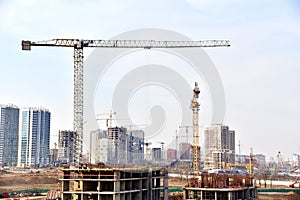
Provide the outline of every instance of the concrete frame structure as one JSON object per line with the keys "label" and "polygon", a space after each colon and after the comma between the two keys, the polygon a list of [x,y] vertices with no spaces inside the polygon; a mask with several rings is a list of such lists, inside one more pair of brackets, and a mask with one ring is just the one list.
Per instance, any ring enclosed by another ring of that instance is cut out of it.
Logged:
{"label": "concrete frame structure", "polygon": [[212,199],[219,200],[236,200],[240,199],[242,200],[246,199],[257,200],[257,192],[255,184],[255,181],[253,177],[248,175],[224,174],[212,173],[202,173],[200,176],[192,178],[188,186],[184,188],[184,192],[183,196],[185,200],[209,200],[207,199],[214,200]]}
{"label": "concrete frame structure", "polygon": [[[143,167],[135,168],[107,168],[103,168],[71,169],[63,169],[63,176],[60,180],[62,189],[61,190],[61,200],[67,200],[71,199],[84,200],[92,199],[97,200],[129,200],[133,199],[154,200],[160,200],[162,195],[167,200],[168,198],[168,171],[164,168],[141,168]],[[163,178],[163,185],[162,183]]]}

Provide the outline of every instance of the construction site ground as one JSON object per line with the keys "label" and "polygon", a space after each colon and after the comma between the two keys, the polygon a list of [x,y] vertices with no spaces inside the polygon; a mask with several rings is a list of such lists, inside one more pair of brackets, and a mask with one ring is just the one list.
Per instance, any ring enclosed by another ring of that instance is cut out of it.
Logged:
{"label": "construction site ground", "polygon": [[4,173],[0,174],[0,192],[7,191],[31,190],[58,190],[59,188],[59,175],[63,173],[58,169],[46,169],[44,170],[28,170],[20,172],[6,173]]}
{"label": "construction site ground", "polygon": [[[60,190],[59,178],[62,173],[59,169],[44,169],[42,170],[32,170],[16,173],[18,172],[10,173],[0,173],[0,192],[8,191],[33,190]],[[263,194],[258,194],[259,200],[295,200],[300,199],[300,195],[292,192],[287,193]],[[184,188],[187,184],[187,180],[184,178],[169,178],[168,183],[170,188]],[[183,198],[182,192],[173,192],[169,194],[169,200],[178,200]],[[276,186],[276,188],[288,188],[285,186]],[[267,185],[267,189],[271,186]]]}

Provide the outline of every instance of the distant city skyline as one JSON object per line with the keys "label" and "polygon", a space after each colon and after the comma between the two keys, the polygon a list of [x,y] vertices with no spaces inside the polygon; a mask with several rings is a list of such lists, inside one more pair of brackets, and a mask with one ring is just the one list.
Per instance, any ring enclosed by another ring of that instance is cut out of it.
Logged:
{"label": "distant city skyline", "polygon": [[[173,30],[188,36],[194,40],[219,39],[227,39],[231,41],[231,47],[224,49],[204,49],[215,64],[222,79],[226,97],[226,117],[224,123],[234,130],[236,135],[236,144],[241,141],[241,154],[249,154],[251,146],[256,154],[261,153],[274,158],[279,150],[285,159],[292,158],[293,153],[300,153],[300,132],[298,128],[300,112],[300,78],[299,56],[300,48],[300,4],[297,0],[280,1],[276,0],[239,2],[234,0],[216,1],[179,0],[175,2],[170,0],[145,2],[136,0],[126,2],[118,0],[110,1],[91,1],[85,2],[53,1],[47,3],[36,1],[4,1],[0,1],[0,15],[1,61],[0,68],[1,74],[0,87],[1,93],[0,104],[12,103],[21,108],[33,105],[47,107],[51,112],[51,146],[56,142],[59,130],[73,130],[73,54],[72,49],[57,48],[35,48],[30,52],[21,52],[21,40],[31,40],[35,41],[56,38],[108,39],[120,33],[136,29],[152,27]],[[209,94],[203,93],[202,111],[206,112]],[[166,97],[166,93],[161,93],[163,99],[173,105],[176,100]],[[175,131],[178,127],[164,132],[170,137],[175,136]],[[85,59],[94,50],[85,48]],[[136,115],[137,121],[141,119],[147,119],[147,112],[144,116]],[[201,122],[208,122],[204,116],[198,120],[202,126]],[[144,62],[151,62],[145,55]],[[167,110],[170,115],[175,115],[171,111]],[[203,140],[203,134],[200,134],[200,140]],[[184,134],[184,130],[180,130],[180,134]],[[134,102],[130,108],[134,108]],[[143,99],[139,96],[137,100]]]}

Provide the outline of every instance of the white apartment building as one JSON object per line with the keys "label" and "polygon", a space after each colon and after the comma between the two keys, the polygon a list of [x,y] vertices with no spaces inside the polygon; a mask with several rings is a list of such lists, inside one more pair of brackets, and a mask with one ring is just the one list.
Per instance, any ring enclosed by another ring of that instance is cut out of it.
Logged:
{"label": "white apartment building", "polygon": [[234,163],[235,161],[235,131],[231,131],[228,126],[220,125],[221,124],[217,124],[215,125],[205,126],[204,131],[204,146],[205,150],[204,161],[204,168],[207,169],[221,168],[222,167],[222,163]]}

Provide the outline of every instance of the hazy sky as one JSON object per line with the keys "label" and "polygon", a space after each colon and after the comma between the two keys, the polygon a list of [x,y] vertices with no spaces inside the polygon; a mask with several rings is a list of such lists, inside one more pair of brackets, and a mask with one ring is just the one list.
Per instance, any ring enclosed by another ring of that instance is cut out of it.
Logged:
{"label": "hazy sky", "polygon": [[[133,0],[123,1],[119,0],[93,1],[64,1],[58,0],[44,1],[30,0],[24,1],[0,0],[0,23],[1,57],[0,70],[1,74],[0,83],[0,104],[12,103],[20,107],[27,106],[42,106],[48,108],[52,113],[52,123],[51,134],[56,136],[58,129],[72,129],[73,89],[73,52],[71,48],[35,48],[30,52],[22,52],[20,42],[25,39],[36,41],[55,38],[108,39],[123,32],[141,28],[158,28],[169,29],[183,34],[194,40],[219,39],[227,39],[231,41],[232,47],[224,49],[205,49],[215,64],[221,76],[225,90],[226,100],[226,116],[225,123],[232,129],[236,130],[236,141],[240,140],[242,153],[248,153],[252,146],[255,153],[264,153],[268,156],[275,156],[279,150],[285,158],[291,157],[291,153],[299,153],[300,149],[300,104],[300,3],[296,0],[253,0],[249,1],[227,0],[175,0],[153,0],[149,1]],[[92,50],[85,49],[85,56],[89,55]]]}

